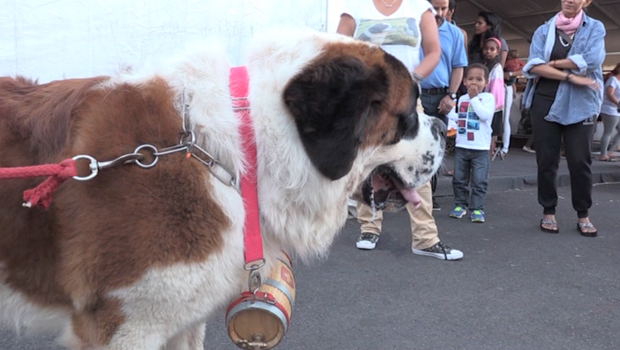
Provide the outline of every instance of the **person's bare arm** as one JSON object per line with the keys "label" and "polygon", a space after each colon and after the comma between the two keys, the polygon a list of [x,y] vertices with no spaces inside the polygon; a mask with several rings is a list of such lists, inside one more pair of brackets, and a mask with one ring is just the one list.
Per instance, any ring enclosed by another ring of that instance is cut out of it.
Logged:
{"label": "person's bare arm", "polygon": [[349,15],[345,13],[341,15],[339,23],[337,29],[337,33],[353,37],[356,28],[356,24],[354,19]]}
{"label": "person's bare arm", "polygon": [[505,80],[509,80],[511,77],[515,77],[519,76],[523,74],[523,70],[521,69],[517,69],[519,70],[512,71],[510,75],[510,72],[504,72],[504,78]]}
{"label": "person's bare arm", "polygon": [[422,15],[420,26],[422,41],[422,49],[424,54],[424,58],[413,72],[423,78],[429,76],[438,64],[440,60],[441,52],[438,29],[434,14],[429,10]]}
{"label": "person's bare arm", "polygon": [[612,86],[608,86],[605,90],[607,97],[610,101],[619,106],[620,106],[620,101],[617,100],[615,96],[615,91],[616,89]]}
{"label": "person's bare arm", "polygon": [[[554,68],[553,63],[554,61],[549,62],[551,63],[537,65],[531,68],[530,71],[531,72],[542,77],[555,80],[566,81],[570,83],[578,85],[587,86],[595,90],[599,88],[599,85],[597,81],[588,77],[580,76],[576,75],[572,73],[568,73],[558,68],[557,63]],[[565,61],[563,60],[557,60],[560,61]]]}
{"label": "person's bare arm", "polygon": [[451,74],[450,79],[449,90],[450,92],[454,92],[458,91],[459,88],[463,79],[464,68],[462,67],[458,67],[460,68],[453,68]]}
{"label": "person's bare arm", "polygon": [[[458,68],[453,68],[451,74],[450,78],[449,91],[454,92],[458,91],[463,78],[464,67],[460,67]],[[449,113],[453,106],[453,100],[450,95],[446,95],[440,102],[439,107],[439,112],[445,115]]]}
{"label": "person's bare arm", "polygon": [[558,60],[553,60],[548,64],[554,68],[563,69],[575,70],[573,69],[579,69],[579,68],[572,60],[568,59],[560,59]]}
{"label": "person's bare arm", "polygon": [[466,31],[462,28],[459,27],[464,36],[464,40],[465,50],[466,54],[468,51],[468,35]]}

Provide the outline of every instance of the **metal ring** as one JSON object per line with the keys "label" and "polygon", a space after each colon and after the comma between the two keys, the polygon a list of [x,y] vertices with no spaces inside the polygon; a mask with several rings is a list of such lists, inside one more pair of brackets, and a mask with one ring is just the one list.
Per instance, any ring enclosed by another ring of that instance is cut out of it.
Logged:
{"label": "metal ring", "polygon": [[[188,132],[186,130],[184,137],[180,139],[180,144],[187,144],[192,145],[196,143],[196,136],[193,130],[192,130]],[[186,141],[187,138],[189,138],[189,141]]]}
{"label": "metal ring", "polygon": [[244,266],[244,269],[248,271],[256,270],[265,265],[266,260],[263,258],[261,258],[261,259],[246,263]]}
{"label": "metal ring", "polygon": [[154,146],[149,144],[145,144],[138,147],[134,150],[134,153],[140,153],[141,150],[145,148],[152,150],[152,154],[154,155],[154,158],[152,162],[148,164],[145,164],[140,161],[136,159],[135,163],[142,168],[146,169],[154,167],[158,161],[158,157],[156,154],[158,153],[158,149]]}
{"label": "metal ring", "polygon": [[89,168],[91,172],[89,175],[85,176],[73,176],[73,179],[80,181],[87,181],[93,179],[98,173],[99,169],[98,165],[98,161],[93,157],[88,155],[78,155],[71,158],[77,162],[79,160],[85,159],[90,161],[89,166]]}

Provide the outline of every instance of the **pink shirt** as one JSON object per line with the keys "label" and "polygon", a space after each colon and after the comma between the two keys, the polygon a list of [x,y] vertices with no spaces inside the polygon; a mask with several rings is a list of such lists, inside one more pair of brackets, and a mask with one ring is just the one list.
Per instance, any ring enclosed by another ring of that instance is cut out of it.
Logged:
{"label": "pink shirt", "polygon": [[526,62],[524,62],[518,58],[513,58],[515,59],[507,59],[504,66],[504,71],[509,71],[513,72],[518,70],[524,67],[525,63]]}

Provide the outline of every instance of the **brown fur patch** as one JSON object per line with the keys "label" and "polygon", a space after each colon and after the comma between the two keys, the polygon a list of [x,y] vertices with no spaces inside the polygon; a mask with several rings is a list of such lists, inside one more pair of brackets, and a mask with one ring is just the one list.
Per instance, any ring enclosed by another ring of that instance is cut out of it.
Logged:
{"label": "brown fur patch", "polygon": [[410,74],[402,64],[377,46],[376,49],[368,49],[368,43],[335,43],[326,45],[325,52],[319,59],[327,61],[344,56],[356,57],[364,62],[368,68],[382,70],[387,77],[388,93],[387,98],[381,102],[377,115],[367,120],[366,129],[373,131],[364,133],[366,137],[361,148],[372,147],[386,143],[395,138],[398,131],[398,115],[409,115],[416,109],[413,89],[416,88]]}
{"label": "brown fur patch", "polygon": [[[34,208],[29,210],[21,207],[23,190],[36,186],[43,179],[13,180],[0,180],[0,263],[6,266],[6,283],[38,304],[72,307],[74,303],[84,306],[84,310],[76,310],[76,318],[106,323],[104,334],[92,335],[88,329],[78,331],[89,339],[108,340],[121,317],[117,304],[105,298],[105,292],[134,283],[150,268],[167,266],[180,262],[200,262],[221,249],[223,242],[221,234],[231,224],[211,194],[211,176],[207,168],[195,160],[185,158],[183,152],[160,157],[155,168],[143,169],[135,165],[124,165],[102,171],[93,180],[82,182],[71,179],[61,185],[55,194],[49,212]],[[160,79],[154,79],[142,85],[127,84],[104,88],[96,86],[108,78],[66,80],[39,86],[22,78],[0,78],[0,167],[53,163],[81,154],[91,155],[100,161],[110,160],[133,151],[137,146],[148,143],[160,148],[177,145],[181,136],[181,118],[173,106],[174,97],[167,83]],[[87,165],[83,161],[79,165],[79,174],[88,174]]]}
{"label": "brown fur patch", "polygon": [[85,310],[76,311],[72,316],[72,329],[76,337],[84,344],[105,344],[109,343],[117,329],[125,319],[122,313],[121,306],[121,302],[115,299],[104,299],[102,298]]}
{"label": "brown fur patch", "polygon": [[387,54],[378,47],[371,47],[364,43],[346,43],[327,44],[324,50],[287,83],[283,93],[283,98],[290,114],[296,124],[299,135],[307,155],[316,169],[325,177],[335,181],[349,172],[360,148],[369,148],[397,143],[403,136],[414,137],[419,127],[415,111],[417,90],[406,68],[395,58]]}

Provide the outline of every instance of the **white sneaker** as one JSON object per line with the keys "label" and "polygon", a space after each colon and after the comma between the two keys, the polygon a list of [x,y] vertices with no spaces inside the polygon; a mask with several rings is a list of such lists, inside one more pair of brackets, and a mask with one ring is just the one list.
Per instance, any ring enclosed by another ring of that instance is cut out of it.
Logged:
{"label": "white sneaker", "polygon": [[355,206],[348,206],[347,214],[347,218],[350,219],[356,219],[357,217],[357,207]]}
{"label": "white sneaker", "polygon": [[352,199],[348,199],[348,204],[347,209],[348,207],[348,213],[347,218],[350,219],[356,219],[357,217],[357,201],[356,201]]}
{"label": "white sneaker", "polygon": [[522,147],[522,150],[528,153],[535,153],[537,152],[533,149],[525,145],[525,146]]}

